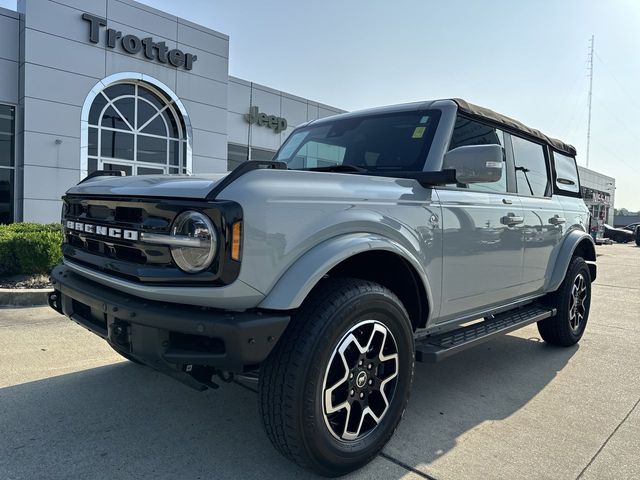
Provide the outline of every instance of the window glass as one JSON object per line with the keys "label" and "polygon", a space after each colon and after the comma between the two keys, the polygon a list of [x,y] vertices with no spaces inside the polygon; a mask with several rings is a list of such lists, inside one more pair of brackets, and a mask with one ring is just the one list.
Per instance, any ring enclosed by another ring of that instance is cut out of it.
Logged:
{"label": "window glass", "polygon": [[0,169],[0,224],[5,223],[13,223],[13,201],[14,195],[13,191],[14,181],[14,169]]}
{"label": "window glass", "polygon": [[15,142],[15,107],[6,105],[0,105],[0,167],[14,167]]}
{"label": "window glass", "polygon": [[449,150],[463,146],[478,145],[500,145],[503,149],[503,167],[501,179],[496,182],[491,182],[467,184],[458,184],[458,188],[468,188],[473,190],[502,193],[507,192],[507,180],[504,136],[504,132],[491,126],[459,116],[456,120],[450,143]]}
{"label": "window glass", "polygon": [[105,111],[102,119],[101,126],[105,127],[118,129],[125,130],[130,130],[128,125],[112,106],[109,106]]}
{"label": "window glass", "polygon": [[169,161],[170,165],[180,165],[180,156],[179,141],[169,140]]}
{"label": "window glass", "polygon": [[269,161],[273,159],[275,151],[263,149],[255,148],[252,147],[251,152],[251,160]]}
{"label": "window glass", "polygon": [[160,175],[164,173],[162,169],[144,167],[138,166],[136,174],[139,175]]}
{"label": "window glass", "polygon": [[98,128],[89,128],[88,133],[88,155],[93,156],[97,156],[98,144]]}
{"label": "window glass", "polygon": [[104,94],[110,99],[113,100],[123,95],[135,95],[135,85],[128,83],[119,83],[121,84],[116,84],[109,87],[104,90]]}
{"label": "window glass", "polygon": [[132,174],[132,168],[134,168],[130,165],[115,164],[109,163],[104,163],[103,166],[103,170],[114,171],[124,171],[126,176],[131,176]]}
{"label": "window glass", "polygon": [[134,135],[130,133],[106,130],[102,130],[101,139],[101,156],[104,157],[125,159],[130,160],[134,160]]}
{"label": "window glass", "polygon": [[[115,106],[121,115],[131,127],[135,126],[135,99],[132,97],[127,97],[116,100],[113,105]],[[129,127],[126,128],[129,129]]]}
{"label": "window glass", "polygon": [[[151,164],[144,167],[154,172],[161,168],[163,173],[170,173],[170,167],[176,167],[179,171],[186,170],[186,148],[187,142],[185,125],[181,115],[174,103],[152,87],[141,83],[121,83],[109,87],[95,97],[90,110],[87,147],[88,173],[113,165],[111,158]],[[138,171],[134,165],[128,165],[134,173]]]}
{"label": "window glass", "polygon": [[97,125],[101,114],[108,101],[102,93],[99,93],[95,98],[90,109],[89,118],[89,123],[93,125]]}
{"label": "window glass", "polygon": [[542,197],[549,194],[549,184],[546,163],[543,146],[516,136],[512,135],[512,140],[518,193],[524,195]]}
{"label": "window glass", "polygon": [[161,163],[162,164],[166,163],[167,159],[167,139],[163,138],[152,137],[144,135],[138,135],[137,140],[137,160],[143,162]]}
{"label": "window glass", "polygon": [[228,170],[230,171],[234,169],[238,166],[243,162],[248,160],[248,147],[239,145],[232,144],[228,144]]}
{"label": "window glass", "polygon": [[286,162],[291,169],[301,169],[322,167],[337,165],[350,165],[366,169],[370,172],[411,171],[422,171],[432,142],[440,115],[439,110],[402,112],[389,114],[365,115],[332,120],[328,119],[301,129],[292,134],[278,153],[277,160]]}
{"label": "window glass", "polygon": [[579,192],[579,180],[576,162],[574,158],[561,154],[557,152],[553,152],[554,161],[556,173],[556,187],[561,190],[575,193]]}

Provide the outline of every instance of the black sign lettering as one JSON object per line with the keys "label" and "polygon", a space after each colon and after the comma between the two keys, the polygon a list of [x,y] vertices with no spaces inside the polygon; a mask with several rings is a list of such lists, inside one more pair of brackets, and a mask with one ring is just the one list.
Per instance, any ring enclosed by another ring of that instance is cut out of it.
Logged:
{"label": "black sign lettering", "polygon": [[124,50],[131,54],[136,54],[142,49],[142,45],[141,41],[137,36],[133,35],[125,35],[122,40],[122,46]]}
{"label": "black sign lettering", "polygon": [[288,124],[286,119],[282,117],[278,117],[274,115],[268,115],[259,111],[258,106],[252,106],[249,111],[249,113],[244,115],[245,120],[250,124],[256,124],[259,126],[265,126],[274,130],[275,133],[279,133],[287,129]]}
{"label": "black sign lettering", "polygon": [[[123,50],[128,53],[134,55],[142,51],[145,57],[150,60],[155,60],[164,64],[168,63],[176,68],[183,67],[187,70],[191,70],[195,61],[197,60],[197,55],[186,53],[179,49],[169,50],[164,41],[155,43],[151,37],[146,37],[142,39],[135,35],[128,34],[123,37],[121,32],[111,28],[106,28],[106,47],[111,48],[116,48],[117,40],[121,39],[120,44]],[[100,31],[100,27],[107,27],[107,19],[86,13],[83,13],[81,18],[89,23],[89,41],[93,43],[99,43]],[[154,50],[158,54],[154,55]]]}
{"label": "black sign lettering", "polygon": [[177,49],[172,49],[174,50],[169,51],[169,63],[176,67],[181,67],[184,63],[184,54],[181,50]]}
{"label": "black sign lettering", "polygon": [[90,31],[89,38],[90,42],[95,43],[99,43],[99,30],[100,26],[106,26],[106,19],[92,15],[87,13],[83,13],[82,19],[89,22]]}

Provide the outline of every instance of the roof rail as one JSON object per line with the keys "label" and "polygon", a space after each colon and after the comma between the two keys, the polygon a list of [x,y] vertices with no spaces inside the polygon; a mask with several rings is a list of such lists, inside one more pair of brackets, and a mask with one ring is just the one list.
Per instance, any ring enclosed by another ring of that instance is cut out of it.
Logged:
{"label": "roof rail", "polygon": [[233,170],[208,193],[206,198],[209,200],[215,199],[219,193],[236,180],[245,174],[251,171],[261,169],[275,169],[286,170],[288,165],[284,162],[276,161],[267,161],[258,160],[254,161],[245,161]]}
{"label": "roof rail", "polygon": [[80,184],[90,179],[101,176],[125,176],[125,172],[121,170],[96,170],[80,181],[78,184]]}

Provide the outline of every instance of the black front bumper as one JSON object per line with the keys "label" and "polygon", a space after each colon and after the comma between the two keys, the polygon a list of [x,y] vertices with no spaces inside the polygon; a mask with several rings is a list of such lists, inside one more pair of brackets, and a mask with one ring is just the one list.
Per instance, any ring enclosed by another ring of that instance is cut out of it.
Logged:
{"label": "black front bumper", "polygon": [[51,274],[54,291],[49,297],[49,306],[104,339],[116,349],[156,369],[182,380],[201,367],[212,367],[216,369],[239,373],[253,369],[267,357],[289,323],[290,317],[285,314],[254,310],[240,313],[179,304],[150,301],[123,293],[91,281],[75,273],[65,265],[57,265]]}

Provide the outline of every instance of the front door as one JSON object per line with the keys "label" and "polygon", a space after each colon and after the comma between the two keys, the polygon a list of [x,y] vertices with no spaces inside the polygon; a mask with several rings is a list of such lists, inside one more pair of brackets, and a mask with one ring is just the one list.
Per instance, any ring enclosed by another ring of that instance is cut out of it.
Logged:
{"label": "front door", "polygon": [[515,195],[447,189],[438,190],[442,208],[443,248],[443,271],[442,300],[440,316],[441,322],[465,316],[494,305],[498,305],[518,296],[522,279],[522,231],[523,215],[519,198]]}

